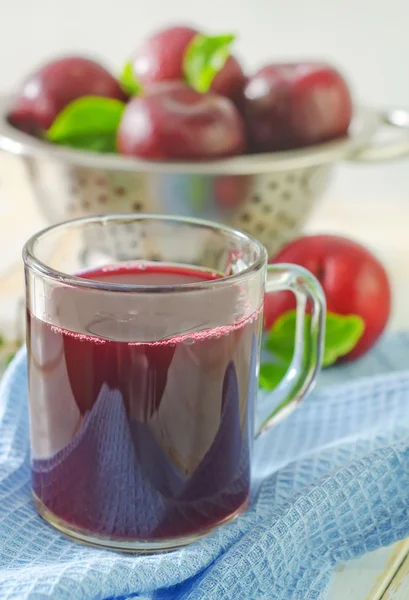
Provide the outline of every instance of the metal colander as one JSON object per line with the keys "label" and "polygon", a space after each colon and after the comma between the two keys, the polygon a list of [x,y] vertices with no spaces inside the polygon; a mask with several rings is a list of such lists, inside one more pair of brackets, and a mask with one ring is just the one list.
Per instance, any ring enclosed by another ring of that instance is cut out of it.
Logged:
{"label": "metal colander", "polygon": [[[6,121],[11,99],[0,99],[0,149],[12,155],[23,164],[29,187],[43,213],[51,224],[76,217],[107,213],[163,213],[199,217],[229,224],[258,238],[271,256],[286,242],[299,235],[309,214],[329,183],[332,169],[336,162],[344,159],[364,161],[381,161],[409,155],[409,136],[402,136],[383,144],[376,144],[373,137],[386,125],[404,128],[409,127],[409,114],[399,109],[385,114],[366,108],[356,109],[348,137],[305,149],[275,153],[237,157],[212,162],[192,163],[159,163],[143,161],[117,155],[106,155],[69,149],[55,146],[17,131]],[[126,253],[125,244],[133,244],[132,235],[127,240],[117,239],[118,255]],[[20,201],[12,184],[9,193],[15,202]]]}

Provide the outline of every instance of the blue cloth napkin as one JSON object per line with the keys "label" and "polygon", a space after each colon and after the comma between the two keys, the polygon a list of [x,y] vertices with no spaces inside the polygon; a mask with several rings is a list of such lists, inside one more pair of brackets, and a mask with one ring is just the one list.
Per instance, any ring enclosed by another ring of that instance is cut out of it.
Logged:
{"label": "blue cloth napkin", "polygon": [[[284,422],[257,440],[255,447],[254,481],[250,508],[243,516],[197,543],[173,553],[150,556],[134,556],[83,547],[68,540],[43,522],[35,513],[30,494],[30,481],[25,350],[20,352],[3,378],[0,390],[0,599],[5,600],[43,599],[72,600],[135,598],[146,600],[221,600],[315,600],[324,599],[335,565],[409,535],[409,334],[399,334],[385,340],[362,361],[323,372],[316,391]],[[264,396],[259,401],[260,412],[271,399]]]}

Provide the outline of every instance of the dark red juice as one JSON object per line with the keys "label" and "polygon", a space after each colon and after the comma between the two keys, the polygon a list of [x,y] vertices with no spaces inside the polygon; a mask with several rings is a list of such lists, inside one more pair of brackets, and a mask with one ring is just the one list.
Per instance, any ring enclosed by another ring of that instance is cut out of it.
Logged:
{"label": "dark red juice", "polygon": [[[251,478],[249,464],[253,433],[253,413],[256,389],[260,311],[226,326],[211,327],[192,332],[181,331],[165,338],[141,341],[144,327],[148,328],[154,317],[111,310],[97,310],[98,306],[91,307],[97,317],[90,319],[90,301],[76,302],[71,288],[65,288],[49,300],[57,305],[55,313],[61,315],[74,313],[75,331],[48,323],[28,313],[28,341],[33,491],[43,505],[60,519],[82,531],[111,538],[155,540],[199,533],[227,519],[246,506]],[[80,275],[95,281],[143,285],[163,285],[198,282],[215,279],[217,275],[196,269],[157,263],[144,269],[128,267],[107,268]],[[196,314],[203,312],[199,301]]]}

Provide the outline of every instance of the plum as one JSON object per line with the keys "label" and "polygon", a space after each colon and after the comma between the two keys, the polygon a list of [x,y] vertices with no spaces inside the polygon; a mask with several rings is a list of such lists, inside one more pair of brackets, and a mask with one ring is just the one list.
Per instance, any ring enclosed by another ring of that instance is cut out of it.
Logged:
{"label": "plum", "polygon": [[[183,80],[183,58],[188,45],[199,32],[193,28],[185,26],[173,26],[157,32],[147,39],[136,52],[132,60],[133,70],[135,77],[145,88],[156,82],[175,80]],[[243,88],[245,77],[240,65],[235,57],[229,56],[221,71],[215,77],[211,86],[212,91],[224,96],[234,99]]]}
{"label": "plum", "polygon": [[156,84],[143,96],[134,97],[128,104],[124,112],[118,131],[117,146],[120,153],[151,160],[193,159],[211,159],[239,154],[244,151],[245,145],[244,123],[233,103],[228,99],[211,92],[202,94],[194,90],[184,83],[175,81]]}
{"label": "plum", "polygon": [[243,92],[241,111],[244,115],[250,151],[260,152],[271,151],[289,148],[293,142],[290,121],[290,94],[287,80],[282,69],[274,65],[270,65],[261,69],[248,79]]}
{"label": "plum", "polygon": [[183,80],[183,56],[187,47],[194,37],[199,32],[195,29],[184,26],[174,26],[158,31],[144,41],[138,49],[132,59],[132,62],[134,74],[143,87],[162,81],[179,80]]}
{"label": "plum", "polygon": [[218,94],[225,96],[233,100],[237,105],[240,103],[242,91],[246,82],[246,78],[240,65],[236,58],[234,56],[230,55],[226,61],[223,68],[215,77],[211,85],[211,90]]}
{"label": "plum", "polygon": [[[339,315],[358,315],[365,321],[365,330],[357,344],[342,360],[357,358],[369,350],[375,343],[385,328],[391,312],[391,287],[384,267],[370,251],[352,240],[334,235],[313,235],[299,238],[291,242],[269,261],[275,263],[289,263],[303,266],[314,274],[319,280],[325,293],[328,311]],[[274,292],[265,296],[264,309],[265,328],[269,329],[280,315],[295,308],[294,294],[287,292]]]}
{"label": "plum", "polygon": [[328,65],[316,63],[288,63],[267,65],[249,78],[245,86],[243,107],[250,147],[252,151],[258,152],[282,150],[311,145],[346,135],[352,116],[352,102],[350,92],[346,83],[340,73]]}
{"label": "plum", "polygon": [[123,100],[127,99],[118,82],[104,67],[92,60],[82,57],[73,56],[58,59],[48,63],[31,74],[24,83],[13,104],[9,119],[14,126],[28,133],[39,135],[48,129],[58,114],[67,104],[80,97],[87,95],[99,96]]}

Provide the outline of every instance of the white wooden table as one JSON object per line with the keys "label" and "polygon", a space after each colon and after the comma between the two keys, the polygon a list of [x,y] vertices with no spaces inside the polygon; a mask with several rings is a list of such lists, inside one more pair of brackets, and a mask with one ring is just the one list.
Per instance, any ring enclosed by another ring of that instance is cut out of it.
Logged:
{"label": "white wooden table", "polygon": [[[409,171],[407,163],[394,166],[378,168],[368,167],[344,167],[340,169],[330,192],[318,207],[308,226],[308,231],[344,234],[364,243],[380,256],[388,270],[391,278],[394,294],[393,314],[390,323],[391,330],[409,326],[409,311],[407,298],[409,294]],[[28,236],[44,224],[30,196],[23,175],[13,163],[8,164],[0,155],[0,172],[5,184],[19,182],[20,190],[18,202],[12,206],[0,189],[0,328],[15,317],[10,299],[22,288],[23,282],[20,257],[21,247]],[[327,600],[409,600],[409,539],[365,556],[338,569]]]}

